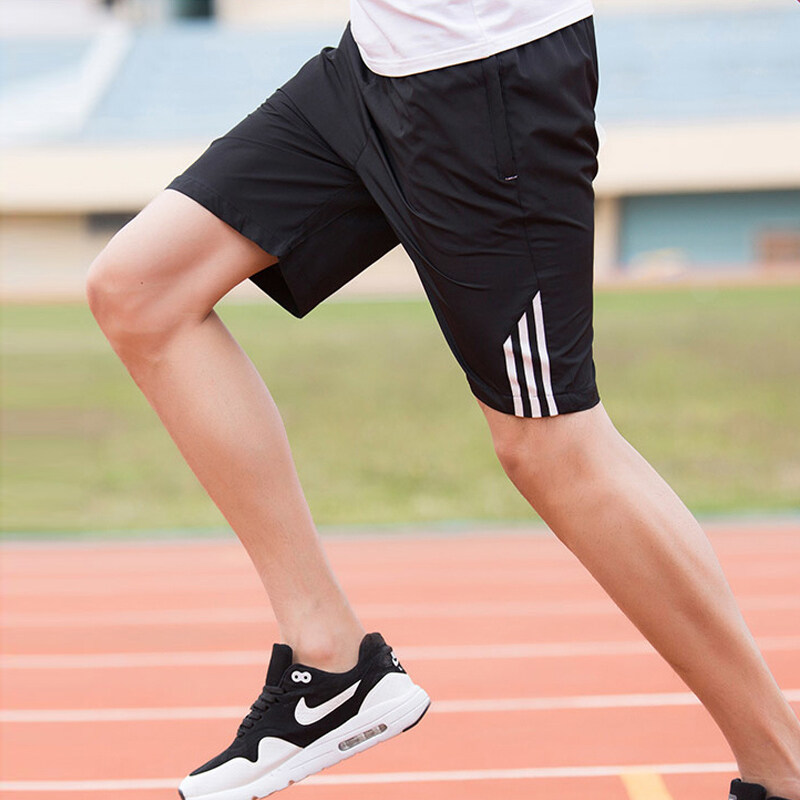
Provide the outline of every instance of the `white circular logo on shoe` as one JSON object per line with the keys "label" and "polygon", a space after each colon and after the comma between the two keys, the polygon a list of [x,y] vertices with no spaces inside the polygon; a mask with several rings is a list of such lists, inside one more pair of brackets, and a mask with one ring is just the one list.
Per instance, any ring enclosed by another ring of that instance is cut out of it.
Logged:
{"label": "white circular logo on shoe", "polygon": [[307,684],[311,682],[312,678],[311,674],[306,671],[302,671],[296,670],[291,673],[291,679],[296,683],[303,683]]}

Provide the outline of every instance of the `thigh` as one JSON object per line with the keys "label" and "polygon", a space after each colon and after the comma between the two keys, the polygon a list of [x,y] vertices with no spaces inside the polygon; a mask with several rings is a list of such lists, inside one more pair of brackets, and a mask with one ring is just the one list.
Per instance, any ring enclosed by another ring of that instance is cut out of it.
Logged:
{"label": "thigh", "polygon": [[198,314],[205,314],[228,291],[254,273],[275,263],[277,259],[228,225],[191,198],[170,189],[158,195],[130,222],[117,233],[93,267],[103,271],[106,285],[116,285],[120,291],[129,295],[152,296],[151,302],[171,306],[174,310],[194,308]]}

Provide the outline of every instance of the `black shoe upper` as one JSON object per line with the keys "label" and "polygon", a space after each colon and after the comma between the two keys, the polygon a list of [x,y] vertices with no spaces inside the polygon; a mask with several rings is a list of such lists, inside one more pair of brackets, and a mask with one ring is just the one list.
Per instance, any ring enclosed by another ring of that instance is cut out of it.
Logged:
{"label": "black shoe upper", "polygon": [[[242,757],[254,762],[258,759],[258,744],[264,737],[277,737],[300,747],[304,747],[344,723],[358,712],[366,696],[388,672],[405,672],[390,648],[379,633],[370,633],[361,641],[357,665],[345,673],[330,673],[293,662],[292,648],[284,644],[274,644],[264,688],[241,723],[234,740],[227,749],[190,774],[195,775],[215,768],[235,757]],[[298,722],[295,714],[299,704],[304,700],[303,706],[312,710],[351,688],[359,682],[351,697],[317,720],[304,725]]]}
{"label": "black shoe upper", "polygon": [[729,800],[787,800],[776,796],[767,796],[765,787],[759,784],[742,782],[740,779],[735,779],[731,784]]}
{"label": "black shoe upper", "polygon": [[732,780],[730,791],[730,800],[766,800],[766,791],[764,787],[758,784],[746,783],[738,779]]}

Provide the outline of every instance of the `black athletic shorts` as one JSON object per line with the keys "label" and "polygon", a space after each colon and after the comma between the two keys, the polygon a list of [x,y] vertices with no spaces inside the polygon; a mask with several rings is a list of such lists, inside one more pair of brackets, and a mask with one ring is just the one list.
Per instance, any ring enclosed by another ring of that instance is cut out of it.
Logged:
{"label": "black athletic shorts", "polygon": [[444,334],[475,395],[492,408],[520,416],[547,416],[590,408],[598,402],[592,357],[593,189],[597,144],[594,121],[597,69],[592,19],[586,19],[548,36],[487,58],[404,77],[382,77],[365,67],[348,27],[338,47],[325,49],[251,115],[217,141],[169,188],[185,193],[280,261],[251,279],[291,313],[302,316],[400,242],[412,258]]}

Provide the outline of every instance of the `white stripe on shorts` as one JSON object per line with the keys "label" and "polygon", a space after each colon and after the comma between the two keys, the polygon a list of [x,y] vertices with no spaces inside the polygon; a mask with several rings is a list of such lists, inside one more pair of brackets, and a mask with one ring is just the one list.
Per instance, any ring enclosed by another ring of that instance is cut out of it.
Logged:
{"label": "white stripe on shorts", "polygon": [[506,369],[513,399],[515,416],[521,416],[524,414],[520,387],[517,375],[516,365],[514,356],[512,336],[509,336],[504,343],[503,348],[505,356]]}
{"label": "white stripe on shorts", "polygon": [[529,400],[531,408],[531,415],[535,417],[542,417],[541,407],[538,397],[534,372],[534,367],[529,334],[529,328],[527,312],[518,320],[518,327],[523,365]]}
{"label": "white stripe on shorts", "polygon": [[553,391],[551,381],[549,355],[547,349],[545,330],[541,297],[541,293],[538,291],[533,300],[533,309],[537,343],[545,397],[550,415],[557,415],[559,412],[553,395]]}
{"label": "white stripe on shorts", "polygon": [[[532,302],[530,309],[526,310],[517,322],[516,329],[519,339],[519,346],[515,349],[514,332],[505,340],[503,347],[506,369],[514,405],[514,413],[518,416],[524,416],[523,391],[528,396],[532,417],[542,417],[542,408],[536,385],[536,371],[538,366],[548,411],[550,416],[559,414],[552,387],[549,354],[547,348],[541,295],[538,291]],[[519,375],[515,358],[515,351],[521,358],[523,366],[523,374]],[[531,343],[531,329],[538,358],[534,359]]]}

